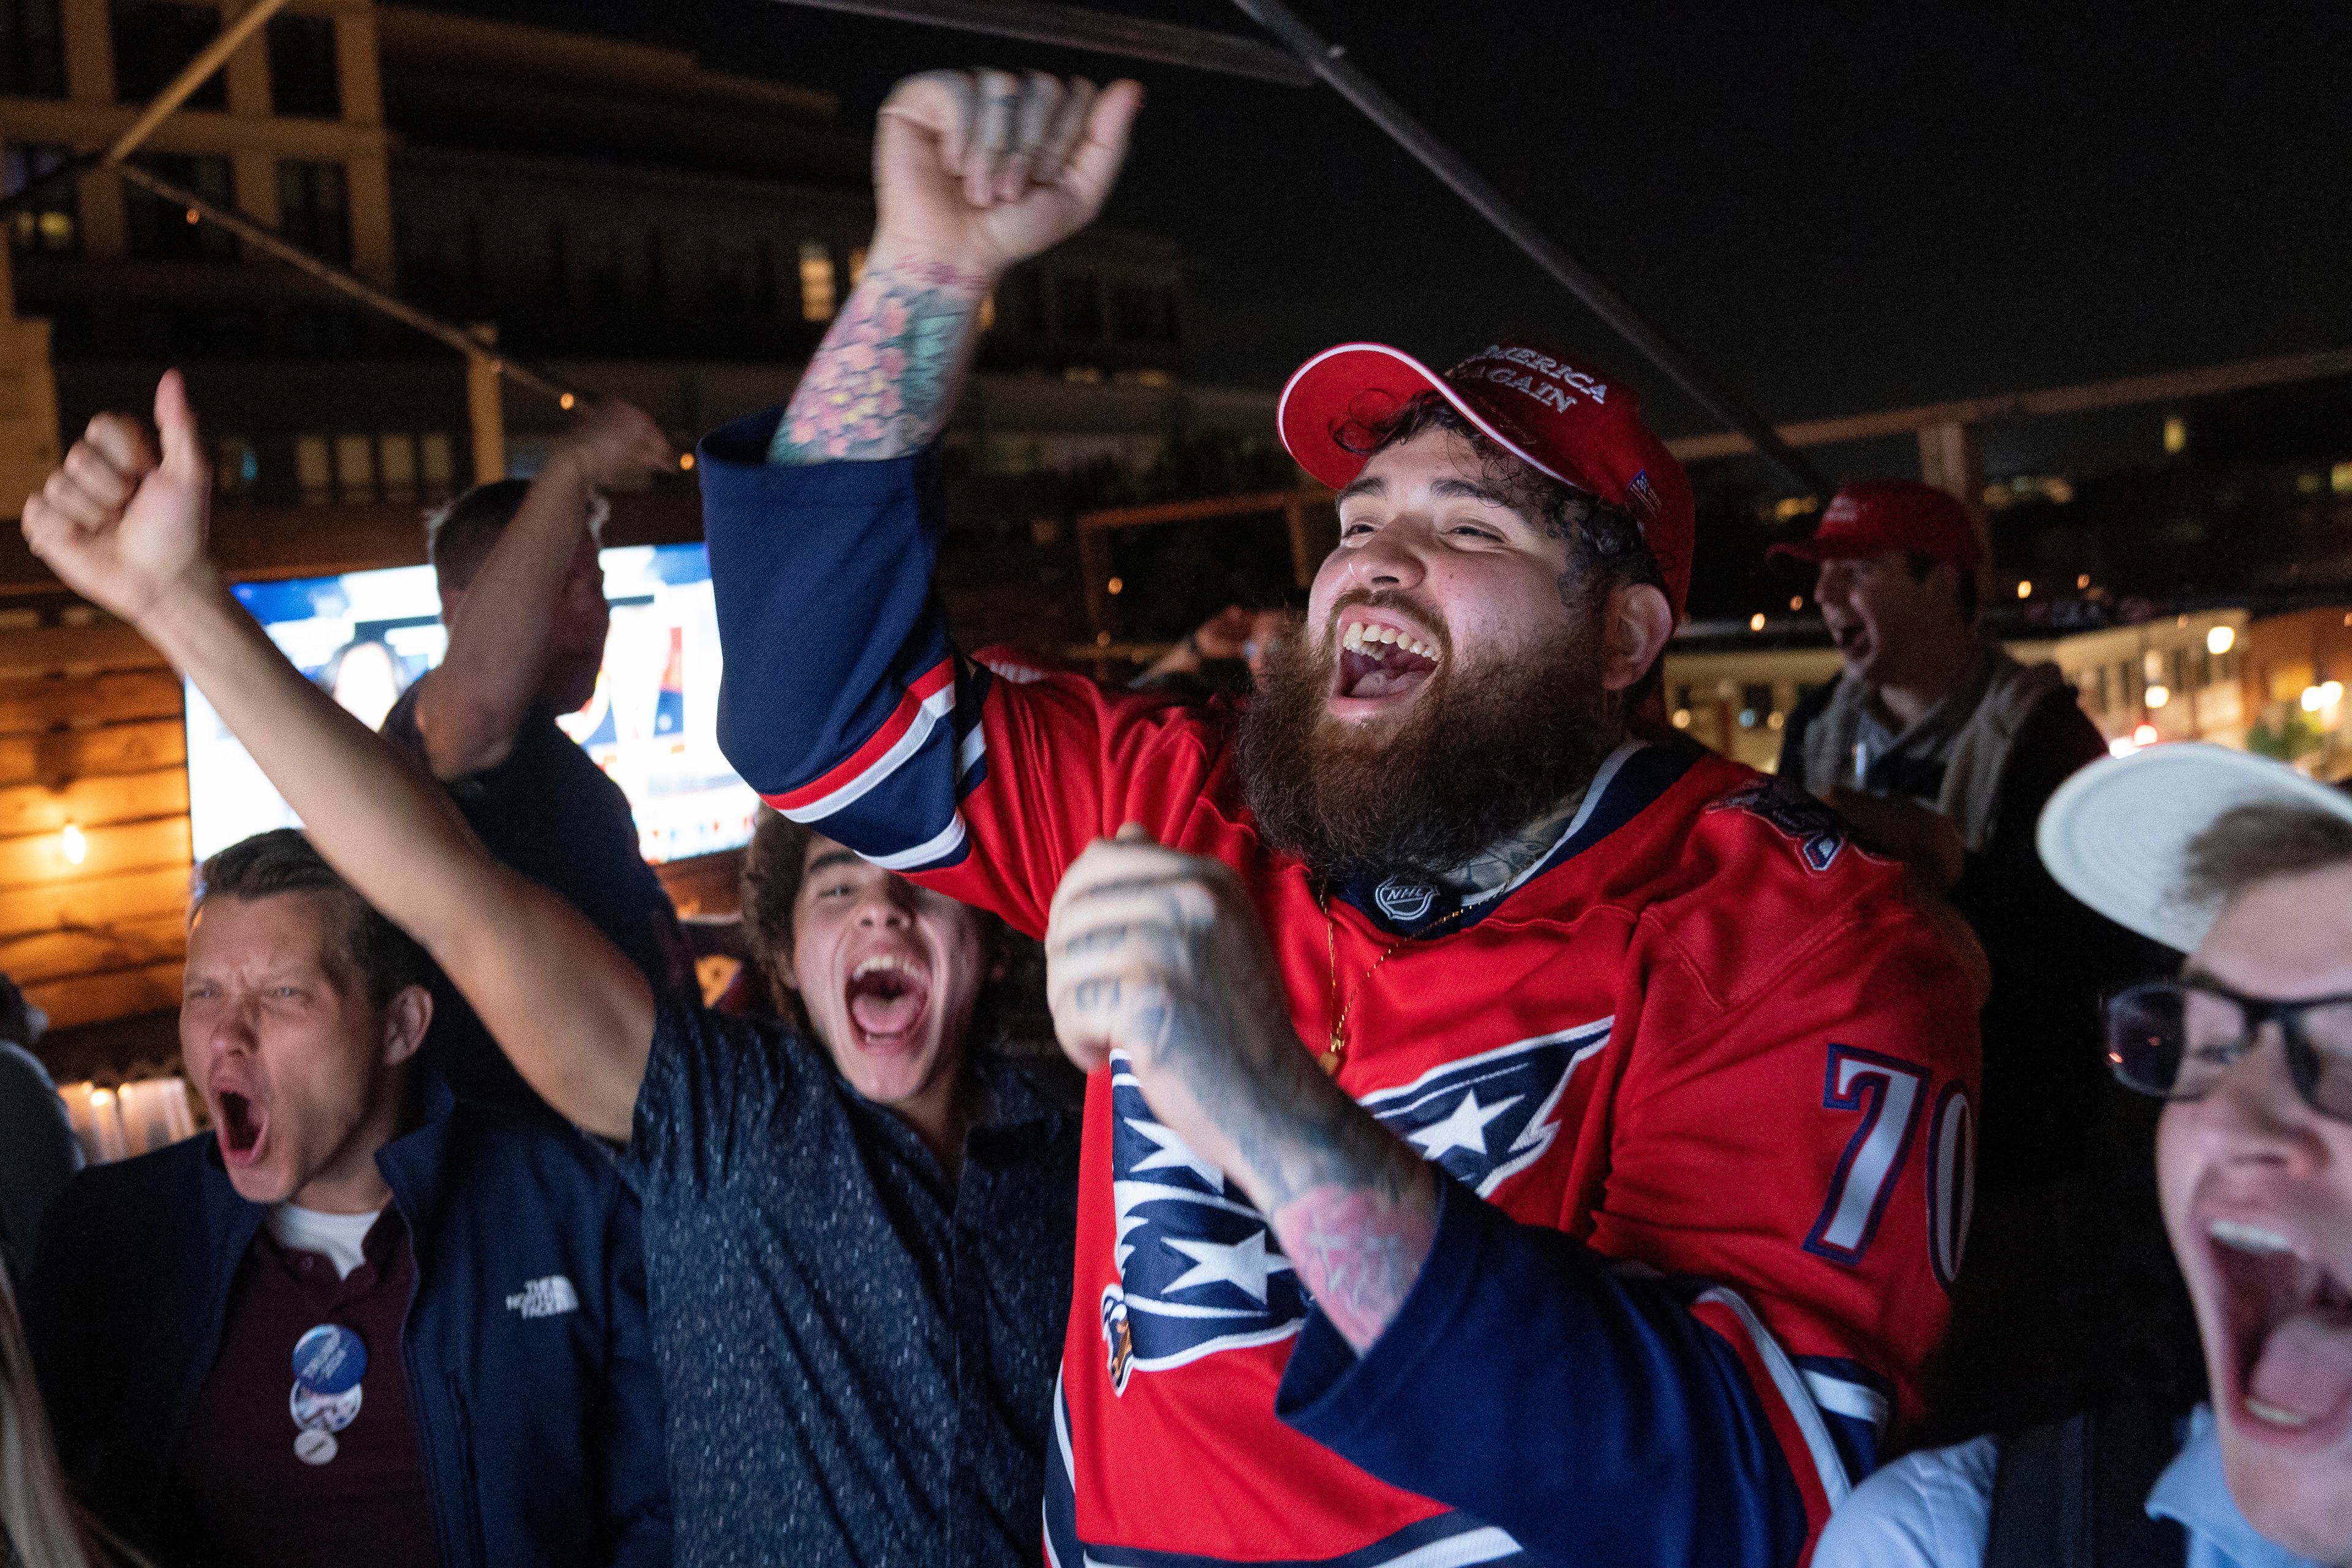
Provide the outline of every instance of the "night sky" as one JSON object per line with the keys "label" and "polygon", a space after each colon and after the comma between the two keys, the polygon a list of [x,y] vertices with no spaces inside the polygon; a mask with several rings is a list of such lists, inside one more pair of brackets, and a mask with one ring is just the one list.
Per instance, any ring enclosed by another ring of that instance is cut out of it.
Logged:
{"label": "night sky", "polygon": [[[1300,13],[1535,217],[1769,416],[1780,421],[2352,343],[2352,8],[2336,3],[2228,7],[2022,7],[1584,5],[1560,0],[1293,0]],[[1192,370],[1202,381],[1275,385],[1307,353],[1346,337],[1381,337],[1445,363],[1497,329],[1533,327],[1631,374],[1669,434],[1707,427],[1615,339],[1328,89],[1265,86],[1170,68],[1139,68],[1150,96],[1111,220],[1171,236],[1192,264]],[[708,64],[838,91],[845,127],[862,127],[897,75],[929,66],[996,62],[1108,74],[1104,58],[748,0],[654,8],[637,0],[440,0],[444,9],[551,22],[693,48]],[[1213,0],[1131,0],[1116,9],[1222,30],[1249,31],[1245,17]]]}

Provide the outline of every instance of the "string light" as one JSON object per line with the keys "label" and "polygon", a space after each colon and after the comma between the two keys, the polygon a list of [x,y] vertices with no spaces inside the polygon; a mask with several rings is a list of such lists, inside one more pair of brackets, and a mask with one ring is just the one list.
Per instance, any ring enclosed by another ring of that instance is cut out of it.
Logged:
{"label": "string light", "polygon": [[689,471],[693,469],[696,464],[696,458],[692,453],[682,453],[678,459],[678,466],[682,471]]}
{"label": "string light", "polygon": [[186,223],[192,226],[197,225],[200,221],[201,215],[196,208],[188,208],[184,216]]}
{"label": "string light", "polygon": [[569,411],[574,407],[576,401],[575,395],[572,393],[566,391],[559,397],[559,405],[562,410]]}
{"label": "string light", "polygon": [[1789,606],[1791,612],[1798,612],[1801,610],[1803,602],[1801,595],[1794,595],[1790,600]]}
{"label": "string light", "polygon": [[2217,656],[2227,653],[2234,645],[2235,637],[2234,628],[2227,625],[2218,625],[2209,629],[2206,638],[2206,646],[2210,654]]}
{"label": "string light", "polygon": [[1766,616],[1760,611],[1754,614],[1749,620],[1749,629],[1753,632],[1761,632],[1766,625]]}
{"label": "string light", "polygon": [[2032,585],[2031,580],[2021,580],[2018,584],[2016,592],[2018,599],[2022,600],[2030,598],[2032,591]]}
{"label": "string light", "polygon": [[61,830],[59,837],[59,847],[64,858],[69,864],[79,866],[85,862],[89,851],[86,837],[77,825],[68,823]]}
{"label": "string light", "polygon": [[1108,593],[1113,595],[1118,595],[1123,592],[1124,585],[1123,579],[1117,576],[1110,577],[1106,585]]}
{"label": "string light", "polygon": [[2086,574],[2077,575],[2075,586],[2079,590],[2086,590],[2090,585],[2090,576]]}

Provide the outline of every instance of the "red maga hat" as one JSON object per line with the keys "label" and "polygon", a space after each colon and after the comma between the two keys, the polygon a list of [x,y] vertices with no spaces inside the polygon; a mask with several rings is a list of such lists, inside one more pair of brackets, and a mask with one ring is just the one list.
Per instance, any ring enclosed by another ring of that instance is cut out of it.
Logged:
{"label": "red maga hat", "polygon": [[1874,479],[1846,484],[1836,492],[1810,540],[1773,544],[1768,554],[1817,564],[1825,561],[1873,557],[1893,552],[1921,554],[1967,573],[1976,572],[1982,555],[1975,526],[1965,506],[1947,491],[1913,480]]}
{"label": "red maga hat", "polygon": [[1295,460],[1316,479],[1338,489],[1355,479],[1365,464],[1377,429],[1416,395],[1435,391],[1493,443],[1547,476],[1628,511],[1662,569],[1667,596],[1678,618],[1687,599],[1695,536],[1694,505],[1687,478],[1665,447],[1641,421],[1638,395],[1629,384],[1522,337],[1501,339],[1441,375],[1396,348],[1371,342],[1347,343],[1323,352],[1300,367],[1283,391],[1276,415],[1281,439]]}

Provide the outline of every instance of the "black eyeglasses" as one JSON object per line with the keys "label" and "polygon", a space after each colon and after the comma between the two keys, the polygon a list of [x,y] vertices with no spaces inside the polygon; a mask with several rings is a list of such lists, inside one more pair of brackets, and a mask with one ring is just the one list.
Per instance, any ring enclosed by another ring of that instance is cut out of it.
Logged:
{"label": "black eyeglasses", "polygon": [[2280,1002],[2246,996],[2205,979],[2153,982],[2129,987],[2107,1000],[2104,1008],[2108,1059],[2119,1081],[2137,1091],[2167,1100],[2195,1100],[2210,1093],[2231,1066],[2255,1047],[2262,1027],[2273,1022],[2286,1051],[2291,1076],[2304,1100],[2323,1115],[2352,1122],[2352,994]]}

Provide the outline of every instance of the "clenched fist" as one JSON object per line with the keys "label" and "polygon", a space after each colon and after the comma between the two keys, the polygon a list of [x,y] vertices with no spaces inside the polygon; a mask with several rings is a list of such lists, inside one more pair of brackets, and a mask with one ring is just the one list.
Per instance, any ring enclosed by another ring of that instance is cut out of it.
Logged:
{"label": "clenched fist", "polygon": [[869,266],[911,261],[941,264],[992,277],[1080,230],[1097,215],[1115,181],[1143,94],[1139,83],[1124,79],[1099,90],[1082,78],[1066,81],[1040,71],[924,72],[898,82],[878,112],[874,154],[878,222]]}
{"label": "clenched fist", "polygon": [[70,589],[128,621],[138,624],[175,590],[209,582],[213,570],[205,552],[212,478],[181,375],[176,370],[165,373],[155,392],[154,418],[163,447],[160,460],[139,422],[125,415],[100,414],[24,508],[21,527],[28,546]]}

